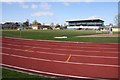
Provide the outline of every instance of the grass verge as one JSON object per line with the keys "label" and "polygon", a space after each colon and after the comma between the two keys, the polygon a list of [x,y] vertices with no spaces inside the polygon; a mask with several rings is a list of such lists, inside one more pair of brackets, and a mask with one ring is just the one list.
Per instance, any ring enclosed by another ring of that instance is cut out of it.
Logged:
{"label": "grass verge", "polygon": [[[58,78],[49,78],[49,77],[44,77],[44,76],[37,76],[37,75],[33,75],[33,74],[30,75],[30,74],[27,74],[27,73],[22,73],[14,70],[8,69],[8,68],[2,68],[2,80],[63,80],[63,79],[58,79]],[[64,80],[65,80],[65,79]]]}
{"label": "grass verge", "polygon": [[[91,35],[96,34],[107,34],[107,32],[103,32],[92,30],[86,30],[88,31],[82,30],[84,31],[76,30],[24,30],[20,32],[21,31],[15,30],[3,30],[2,32],[2,36],[5,37],[11,37],[22,38],[29,39],[44,40],[51,40],[62,41],[66,41],[81,42],[85,42],[100,43],[120,43],[119,38],[117,37],[106,37],[108,38],[104,37],[99,38],[101,37],[88,37],[80,38],[82,37],[76,38],[75,36]],[[69,38],[63,39],[57,39],[53,37],[60,37],[62,36],[66,36]],[[113,34],[117,34],[119,33],[115,33]]]}

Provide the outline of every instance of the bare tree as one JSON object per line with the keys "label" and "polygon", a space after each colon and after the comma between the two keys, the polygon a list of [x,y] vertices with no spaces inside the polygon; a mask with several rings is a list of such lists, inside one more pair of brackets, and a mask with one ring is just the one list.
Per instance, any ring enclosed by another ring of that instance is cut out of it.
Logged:
{"label": "bare tree", "polygon": [[36,20],[34,20],[32,24],[35,25],[41,25],[41,23],[40,23]]}
{"label": "bare tree", "polygon": [[54,23],[52,22],[50,25],[53,30],[55,27]]}
{"label": "bare tree", "polygon": [[120,12],[119,14],[115,16],[114,21],[116,26],[120,27]]}
{"label": "bare tree", "polygon": [[59,27],[60,28],[61,27],[60,24],[56,24],[56,26],[54,27],[58,28]]}
{"label": "bare tree", "polygon": [[24,22],[23,23],[23,27],[25,28],[29,28],[29,20],[28,19]]}

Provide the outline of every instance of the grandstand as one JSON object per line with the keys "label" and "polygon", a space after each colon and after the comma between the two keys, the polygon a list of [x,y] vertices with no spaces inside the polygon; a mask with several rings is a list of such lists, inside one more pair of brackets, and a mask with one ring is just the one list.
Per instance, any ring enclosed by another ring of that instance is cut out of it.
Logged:
{"label": "grandstand", "polygon": [[100,19],[86,19],[82,20],[70,20],[66,21],[68,24],[67,29],[79,29],[77,30],[86,29],[94,29],[95,30],[102,29],[104,25],[104,21]]}

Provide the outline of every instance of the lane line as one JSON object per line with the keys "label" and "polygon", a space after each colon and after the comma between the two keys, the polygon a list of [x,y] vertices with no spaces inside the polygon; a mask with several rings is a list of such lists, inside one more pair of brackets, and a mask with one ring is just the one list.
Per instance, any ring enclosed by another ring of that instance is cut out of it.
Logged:
{"label": "lane line", "polygon": [[117,57],[110,57],[106,56],[108,57],[104,56],[92,56],[80,55],[71,55],[73,56],[77,56],[86,57],[97,58],[119,58]]}
{"label": "lane line", "polygon": [[[18,49],[13,48],[15,49],[11,48],[3,47],[2,48],[15,50],[20,51],[30,52],[41,53],[47,54],[58,55],[67,55],[69,54],[64,54],[51,52],[47,52],[37,51],[26,50]],[[117,57],[110,57],[106,56],[108,57],[104,56],[94,56],[82,55],[70,54],[73,56],[78,56],[85,57],[89,57],[93,58],[91,57],[96,58],[119,58]]]}
{"label": "lane line", "polygon": [[70,54],[67,59],[66,62],[70,62],[69,61],[71,57],[71,54]]}
{"label": "lane line", "polygon": [[103,79],[90,77],[79,76],[73,75],[64,74],[54,73],[41,71],[30,69],[17,66],[10,65],[6,64],[0,64],[0,65],[13,68],[22,70],[27,71],[29,71],[42,74],[47,74],[45,75],[49,74],[48,75],[58,76],[70,78],[81,78],[95,80],[110,80],[108,79]]}
{"label": "lane line", "polygon": [[[102,51],[94,51],[96,50],[90,51],[83,50],[79,50],[67,49],[63,49],[55,48],[53,49],[59,50],[63,50],[68,51],[68,50],[73,51],[77,51],[90,52],[104,52]],[[34,45],[34,49],[35,48],[48,49],[52,49],[54,48],[47,48],[43,47],[45,48],[41,47],[35,47]],[[118,53],[120,52],[109,51],[105,51],[108,53]],[[19,45],[7,44],[5,42],[6,45],[19,46],[21,45]],[[26,47],[33,47],[33,46],[23,46]]]}
{"label": "lane line", "polygon": [[[78,64],[87,65],[94,66],[98,66],[111,67],[118,67],[116,68],[120,67],[119,65],[113,65],[101,64],[97,64],[89,63],[85,63],[71,62],[60,61],[54,60],[50,60],[38,58],[28,57],[16,55],[10,55],[10,54],[7,56],[12,56],[26,59],[38,60],[43,61],[55,62],[56,64],[56,62],[59,63],[69,64],[73,64],[80,65]],[[5,55],[7,55],[7,53],[0,53],[0,54]]]}
{"label": "lane line", "polygon": [[[42,45],[47,44],[47,46],[51,46],[52,48],[52,46],[56,47],[58,45],[56,44],[49,44],[40,42],[38,45],[37,43],[33,45],[36,46],[37,44],[37,46],[41,45],[44,46]],[[97,47],[95,46],[81,46],[83,47],[79,46],[80,47],[76,46],[74,47],[79,48],[88,48],[93,49]],[[104,47],[99,47],[98,45],[97,49],[105,49],[103,50],[110,49],[117,49],[115,48],[108,47],[110,48],[107,47],[103,48]],[[71,48],[75,46],[68,45],[70,46],[65,46],[67,45],[63,46],[60,47],[64,48],[68,48],[67,47]],[[5,42],[10,43],[9,41],[6,41],[2,43],[7,43]],[[25,46],[26,45],[29,44],[24,42]],[[14,44],[16,43],[20,43],[18,42],[14,42]]]}
{"label": "lane line", "polygon": [[[25,40],[28,41],[28,40],[32,41],[30,40],[39,41],[44,41],[51,42],[55,42],[68,43],[76,43],[74,44],[83,43],[94,44],[96,43],[90,42],[78,42],[66,41],[62,41],[50,40],[41,40],[29,39],[21,38],[9,37],[4,37],[10,39]],[[104,45],[110,45],[108,44],[116,45],[120,43],[118,43],[102,43]],[[97,43],[98,45],[101,44],[101,43]]]}
{"label": "lane line", "polygon": [[[50,47],[55,46],[53,47],[57,46],[57,44],[53,44],[45,43],[40,42],[39,44],[35,43],[37,44],[34,44],[34,46],[39,46],[40,45],[44,46],[44,44],[47,44],[47,46],[52,46]],[[79,46],[79,47],[75,45],[76,48],[88,48],[92,49],[96,48],[96,46],[87,46],[89,45],[85,46],[81,46],[83,47]],[[107,48],[109,47],[104,47],[104,48],[100,46],[98,46],[97,45],[97,49],[101,49],[105,50],[110,49],[117,49],[113,47],[111,48],[112,47]],[[68,48],[67,47],[71,48],[75,46],[74,45],[70,45],[66,46],[67,45],[63,46],[60,47],[64,48]],[[7,43],[5,42],[9,43],[11,42],[7,41],[2,43]],[[25,43],[22,44],[27,45],[28,43],[23,42]],[[16,44],[19,42],[15,42],[13,44],[17,43]],[[58,45],[59,45],[59,44],[58,43]],[[83,45],[83,44],[82,43],[82,45]]]}
{"label": "lane line", "polygon": [[25,50],[25,51],[29,51],[35,47],[31,47],[31,48]]}
{"label": "lane line", "polygon": [[10,54],[10,56],[18,57],[23,58],[29,59],[29,57],[22,56],[18,55]]}

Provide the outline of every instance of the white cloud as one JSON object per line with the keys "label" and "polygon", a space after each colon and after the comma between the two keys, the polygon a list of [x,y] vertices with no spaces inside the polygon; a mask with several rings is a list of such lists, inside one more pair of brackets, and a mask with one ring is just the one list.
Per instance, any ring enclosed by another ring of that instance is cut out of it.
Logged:
{"label": "white cloud", "polygon": [[1,2],[25,2],[30,0],[1,0]]}
{"label": "white cloud", "polygon": [[23,8],[32,8],[33,9],[38,8],[38,5],[34,4],[28,5],[22,2],[20,2],[19,5]]}
{"label": "white cloud", "polygon": [[45,3],[41,3],[40,6],[41,8],[46,9],[50,9],[51,8],[51,4],[50,6],[49,4],[44,2]]}
{"label": "white cloud", "polygon": [[1,2],[119,2],[119,0],[1,0]]}
{"label": "white cloud", "polygon": [[103,17],[97,16],[92,16],[87,19],[105,19]]}
{"label": "white cloud", "polygon": [[29,6],[27,5],[22,5],[22,8],[29,8]]}
{"label": "white cloud", "polygon": [[63,2],[62,4],[66,6],[75,5],[81,3],[79,2]]}
{"label": "white cloud", "polygon": [[20,2],[19,5],[23,8],[29,8],[29,5],[24,4],[26,3]]}
{"label": "white cloud", "polygon": [[5,4],[12,5],[13,2],[5,2],[7,3]]}
{"label": "white cloud", "polygon": [[36,17],[47,16],[51,16],[55,15],[51,12],[36,12],[30,15]]}
{"label": "white cloud", "polygon": [[26,5],[25,2],[29,1],[27,0],[3,0],[0,2],[5,2],[7,4],[11,5],[15,2],[17,2],[19,5],[20,6],[23,8],[29,8],[29,5]]}
{"label": "white cloud", "polygon": [[38,5],[33,4],[32,3],[31,8],[36,9],[34,8],[38,8]]}
{"label": "white cloud", "polygon": [[69,6],[70,4],[70,2],[65,2],[63,3],[65,6]]}
{"label": "white cloud", "polygon": [[94,2],[96,0],[83,0],[83,2]]}
{"label": "white cloud", "polygon": [[28,5],[23,2],[21,2],[19,3],[22,8],[33,8],[31,9],[40,8],[47,10],[51,8],[51,7],[52,6],[47,3],[35,4]]}
{"label": "white cloud", "polygon": [[69,6],[75,4],[75,5],[80,3],[81,2],[89,2],[87,3],[92,2],[94,2],[96,0],[58,0],[64,3],[61,3],[66,6]]}

